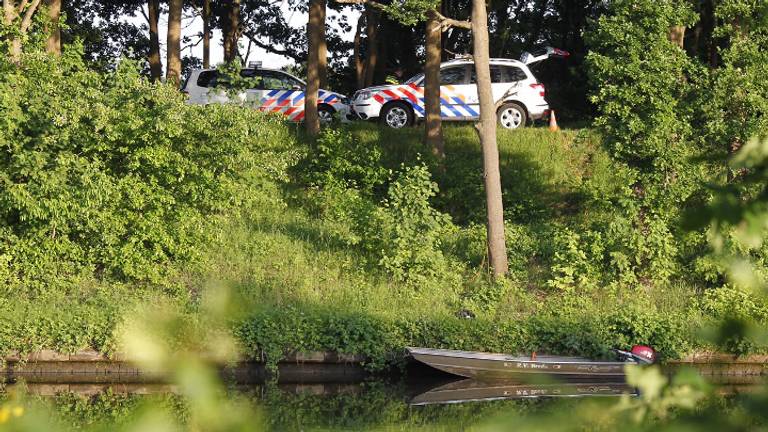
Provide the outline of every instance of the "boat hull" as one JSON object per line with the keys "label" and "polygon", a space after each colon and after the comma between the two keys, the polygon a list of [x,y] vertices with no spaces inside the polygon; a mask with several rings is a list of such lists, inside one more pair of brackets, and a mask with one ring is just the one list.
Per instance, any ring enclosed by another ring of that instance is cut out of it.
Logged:
{"label": "boat hull", "polygon": [[432,367],[454,375],[481,380],[493,380],[506,379],[523,374],[544,374],[574,376],[607,377],[623,376],[626,363],[620,362],[596,361],[575,357],[540,356],[535,358],[490,353],[422,348],[412,348],[407,349],[415,359]]}

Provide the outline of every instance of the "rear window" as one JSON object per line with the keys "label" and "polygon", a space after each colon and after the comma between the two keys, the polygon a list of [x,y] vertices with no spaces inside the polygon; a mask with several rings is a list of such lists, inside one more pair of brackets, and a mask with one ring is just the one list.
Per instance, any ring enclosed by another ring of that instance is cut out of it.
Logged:
{"label": "rear window", "polygon": [[514,82],[521,81],[527,79],[527,75],[523,70],[518,67],[508,66],[504,66],[504,76],[505,82]]}

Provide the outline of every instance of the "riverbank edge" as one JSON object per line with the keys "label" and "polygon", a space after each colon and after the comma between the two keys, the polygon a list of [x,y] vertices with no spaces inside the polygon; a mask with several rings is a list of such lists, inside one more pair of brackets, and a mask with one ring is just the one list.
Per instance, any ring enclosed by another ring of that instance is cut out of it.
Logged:
{"label": "riverbank edge", "polygon": [[[92,349],[85,349],[70,353],[64,353],[53,350],[44,349],[24,354],[13,352],[2,357],[2,369],[7,372],[11,368],[18,368],[27,365],[38,365],[66,363],[79,364],[101,364],[118,363],[129,365],[133,363],[131,357],[124,353],[105,354]],[[714,366],[730,366],[736,369],[750,370],[749,375],[768,375],[768,355],[761,354],[755,355],[738,355],[712,351],[699,351],[687,355],[683,358],[666,361],[664,365],[676,367],[709,365]],[[341,353],[330,351],[313,351],[309,352],[287,352],[277,365],[300,364],[364,366],[367,359],[365,355]],[[248,358],[235,361],[235,365],[267,365],[266,358]],[[136,366],[132,366],[130,370],[136,370]]]}

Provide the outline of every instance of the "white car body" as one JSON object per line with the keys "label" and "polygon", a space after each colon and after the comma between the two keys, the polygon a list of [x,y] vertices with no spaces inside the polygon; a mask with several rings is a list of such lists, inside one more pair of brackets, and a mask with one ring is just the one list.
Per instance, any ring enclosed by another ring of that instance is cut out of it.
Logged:
{"label": "white car body", "polygon": [[[529,69],[529,65],[553,56],[566,57],[569,53],[548,47],[545,52],[537,56],[525,52],[522,61],[496,58],[490,60],[493,99],[500,107],[497,113],[499,121],[503,127],[510,129],[524,126],[527,120],[540,119],[549,115],[550,109],[545,97],[545,88],[538,81]],[[360,90],[353,95],[351,106],[352,114],[363,120],[380,119],[389,126],[395,128],[403,127],[425,116],[424,101],[424,75],[420,73],[403,84],[376,86]],[[440,69],[441,84],[440,90],[442,120],[467,121],[479,119],[479,100],[476,86],[474,65],[472,59],[456,59],[441,64]]]}
{"label": "white car body", "polygon": [[[283,71],[263,68],[244,68],[241,72],[242,77],[253,78],[257,86],[237,95],[237,102],[244,102],[262,111],[281,113],[291,121],[300,122],[304,117],[305,91],[305,82],[296,77]],[[187,103],[203,105],[233,103],[232,98],[222,86],[217,87],[218,73],[215,69],[192,70],[182,89],[188,96]],[[346,97],[338,93],[320,89],[318,96],[318,105],[321,121],[330,121],[337,113],[344,122],[348,120],[349,108]]]}

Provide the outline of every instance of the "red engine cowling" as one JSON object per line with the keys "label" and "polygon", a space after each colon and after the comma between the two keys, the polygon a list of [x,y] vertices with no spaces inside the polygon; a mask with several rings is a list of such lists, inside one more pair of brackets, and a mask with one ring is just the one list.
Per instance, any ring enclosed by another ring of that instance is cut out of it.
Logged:
{"label": "red engine cowling", "polygon": [[657,357],[655,350],[648,346],[642,345],[634,345],[631,350],[631,352],[636,358],[641,359],[650,364],[655,362]]}

